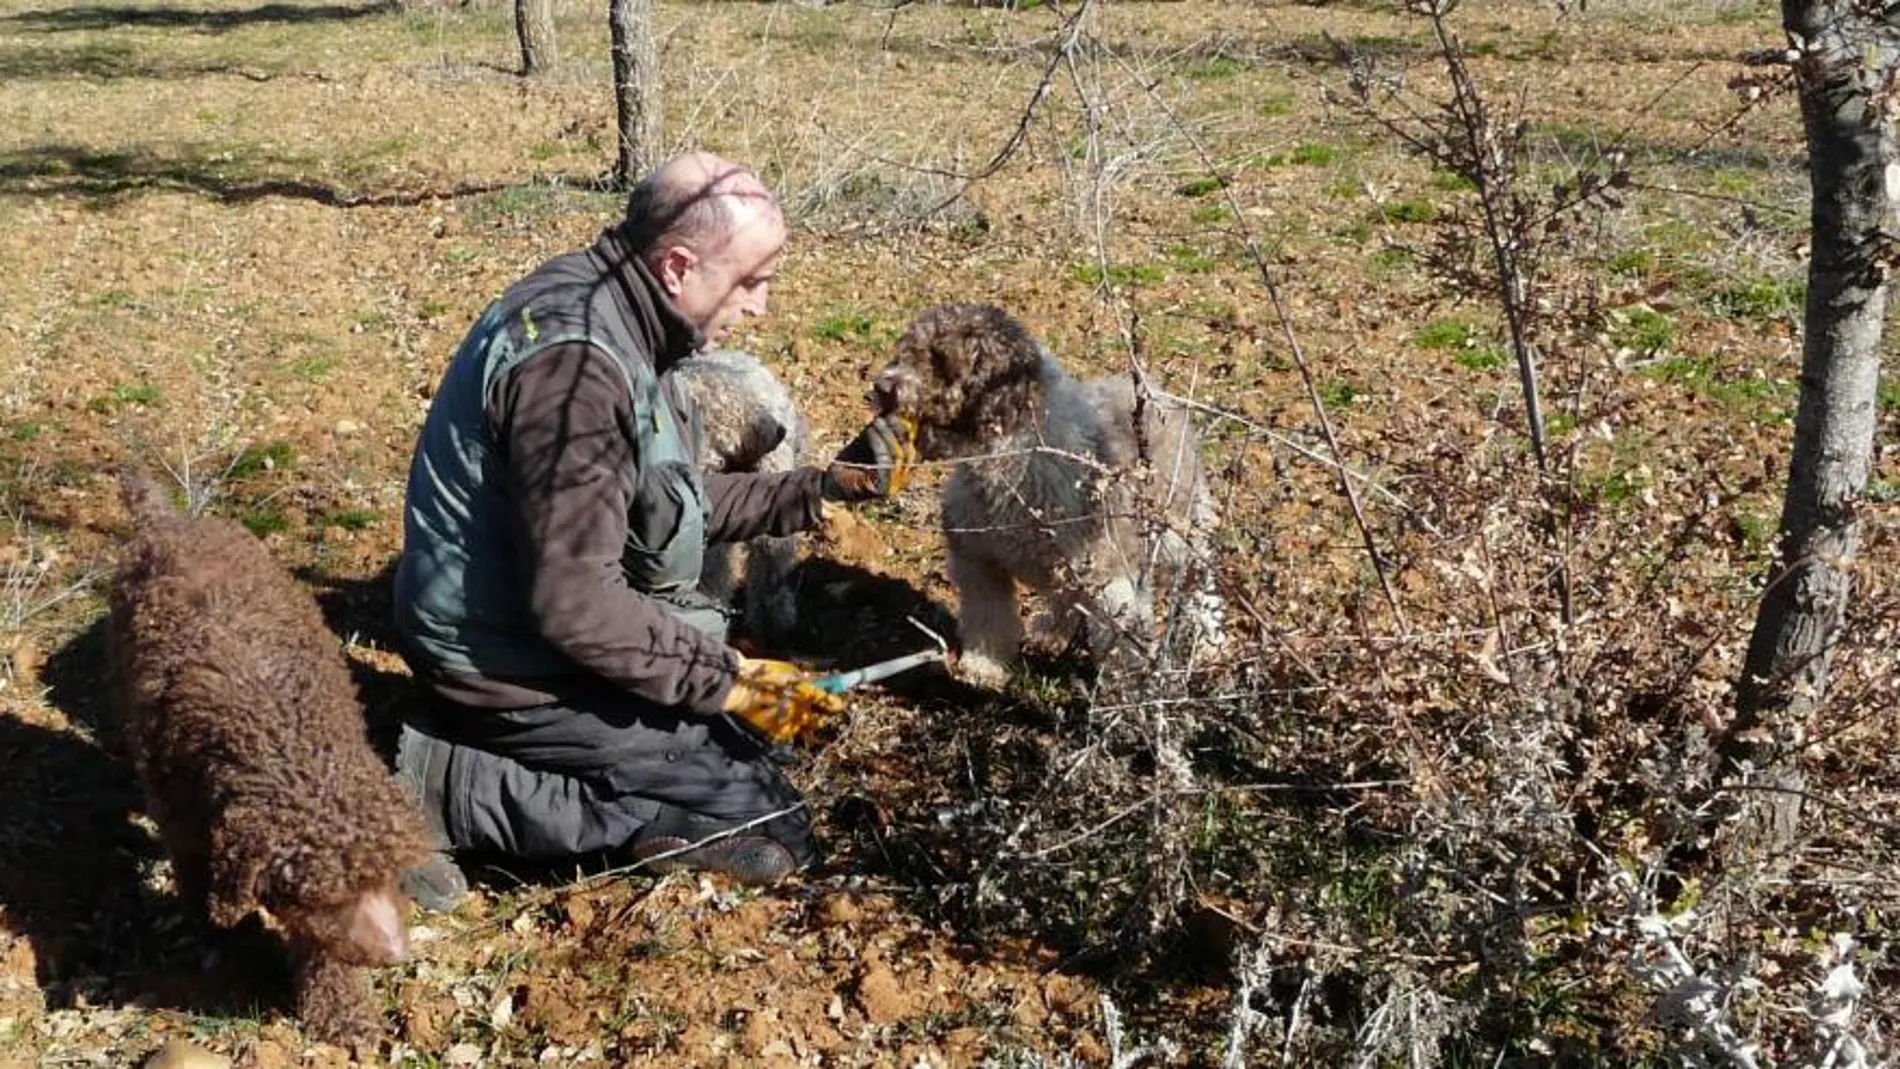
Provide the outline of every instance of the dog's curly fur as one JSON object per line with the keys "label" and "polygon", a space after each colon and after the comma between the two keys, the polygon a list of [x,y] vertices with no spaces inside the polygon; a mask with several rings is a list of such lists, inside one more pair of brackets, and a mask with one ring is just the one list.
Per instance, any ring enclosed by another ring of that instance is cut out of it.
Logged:
{"label": "dog's curly fur", "polygon": [[151,480],[128,473],[121,486],[133,529],[111,589],[107,633],[110,678],[134,769],[170,857],[180,897],[218,927],[230,928],[260,909],[282,930],[297,969],[299,1018],[312,1038],[358,1046],[375,1041],[381,1021],[368,996],[363,968],[400,959],[407,949],[397,874],[427,853],[420,814],[371,747],[354,682],[312,596],[273,560],[260,542],[231,521],[182,515]]}
{"label": "dog's curly fur", "polygon": [[[754,356],[737,350],[710,350],[675,364],[666,374],[698,411],[694,432],[702,468],[714,472],[789,472],[804,460],[809,427],[784,384]],[[790,579],[797,557],[797,538],[764,536],[743,545],[745,583],[742,613],[749,632],[768,640],[783,639],[797,627],[797,596]],[[733,557],[743,547],[721,543],[708,547],[700,587],[701,591],[728,604],[734,601],[738,570]]]}
{"label": "dog's curly fur", "polygon": [[1220,642],[1220,603],[1212,592],[1204,539],[1219,521],[1198,456],[1199,441],[1184,410],[1152,398],[1139,405],[1132,382],[1123,378],[1083,381],[1070,377],[1021,323],[996,306],[950,303],[918,314],[896,342],[893,360],[875,381],[874,394],[881,410],[917,420],[919,455],[928,461],[964,458],[943,485],[940,516],[948,548],[948,574],[959,595],[960,672],[975,683],[1001,684],[1024,636],[1016,599],[1018,583],[1044,594],[1050,607],[1040,629],[1054,639],[1082,625],[1099,660],[1130,636],[1143,643],[1153,629],[1154,591],[1183,585],[1201,643]]}

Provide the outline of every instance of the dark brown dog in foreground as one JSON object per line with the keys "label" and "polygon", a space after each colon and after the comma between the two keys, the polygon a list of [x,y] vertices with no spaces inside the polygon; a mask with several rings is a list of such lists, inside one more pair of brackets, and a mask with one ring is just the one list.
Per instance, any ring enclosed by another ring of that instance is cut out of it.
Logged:
{"label": "dark brown dog in foreground", "polygon": [[132,474],[121,481],[132,529],[111,592],[107,636],[112,687],[137,777],[171,858],[180,897],[224,929],[261,910],[287,940],[296,968],[299,1017],[311,1038],[350,1046],[374,1042],[381,1017],[370,1002],[363,968],[398,961],[409,949],[397,874],[427,852],[419,814],[368,743],[363,712],[340,649],[310,594],[277,564],[258,540],[231,521],[182,515],[153,482]]}

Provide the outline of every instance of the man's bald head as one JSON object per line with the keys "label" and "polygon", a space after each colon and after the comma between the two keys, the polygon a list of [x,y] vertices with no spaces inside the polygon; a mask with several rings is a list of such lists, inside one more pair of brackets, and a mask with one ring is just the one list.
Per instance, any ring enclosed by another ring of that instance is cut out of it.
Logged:
{"label": "man's bald head", "polygon": [[764,314],[771,282],[787,235],[784,220],[774,197],[755,172],[710,153],[692,152],[669,161],[640,183],[631,194],[622,231],[633,255],[643,262],[674,307],[703,333],[705,343],[717,343],[746,316]]}
{"label": "man's bald head", "polygon": [[622,229],[634,253],[648,260],[674,244],[701,252],[728,239],[737,231],[759,221],[781,222],[777,200],[754,171],[710,153],[694,151],[672,158],[641,181],[630,193]]}

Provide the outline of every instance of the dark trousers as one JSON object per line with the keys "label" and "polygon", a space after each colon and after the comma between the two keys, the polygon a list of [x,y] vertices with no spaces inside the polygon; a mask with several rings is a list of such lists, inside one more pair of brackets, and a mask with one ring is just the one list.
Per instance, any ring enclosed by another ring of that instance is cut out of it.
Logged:
{"label": "dark trousers", "polygon": [[607,696],[519,710],[487,710],[435,704],[405,725],[397,762],[454,847],[544,860],[620,850],[647,834],[680,835],[689,841],[778,814],[750,831],[780,841],[802,865],[815,859],[809,817],[800,792],[781,774],[766,745],[725,719],[674,713],[625,696]]}

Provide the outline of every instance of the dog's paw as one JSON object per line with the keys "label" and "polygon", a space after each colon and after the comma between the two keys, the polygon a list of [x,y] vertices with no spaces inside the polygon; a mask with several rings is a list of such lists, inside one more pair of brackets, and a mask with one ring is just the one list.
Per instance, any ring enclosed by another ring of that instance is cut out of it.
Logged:
{"label": "dog's paw", "polygon": [[999,691],[1005,689],[1009,680],[1009,670],[1007,665],[983,653],[966,652],[956,659],[952,672],[958,680],[972,686]]}

